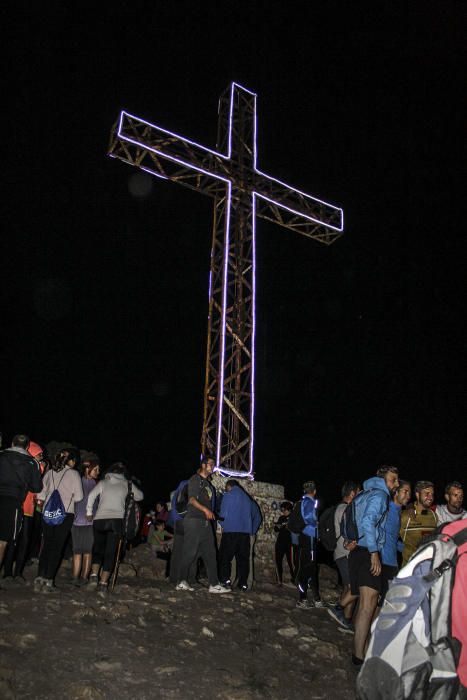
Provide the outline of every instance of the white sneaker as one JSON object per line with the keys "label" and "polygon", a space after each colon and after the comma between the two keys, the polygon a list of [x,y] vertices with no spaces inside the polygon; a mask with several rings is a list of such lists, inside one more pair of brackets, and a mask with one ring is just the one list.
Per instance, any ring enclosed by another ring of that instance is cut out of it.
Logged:
{"label": "white sneaker", "polygon": [[190,586],[187,582],[188,581],[181,581],[176,585],[176,589],[174,590],[181,591],[190,591],[190,592],[194,591],[194,588]]}
{"label": "white sneaker", "polygon": [[219,584],[215,585],[210,585],[208,591],[209,593],[222,594],[231,593],[231,589],[230,588],[226,588]]}

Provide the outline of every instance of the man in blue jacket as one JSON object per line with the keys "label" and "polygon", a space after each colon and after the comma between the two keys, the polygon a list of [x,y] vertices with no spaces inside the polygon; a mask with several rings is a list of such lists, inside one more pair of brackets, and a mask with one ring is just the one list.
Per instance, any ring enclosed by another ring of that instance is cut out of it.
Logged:
{"label": "man in blue jacket", "polygon": [[386,537],[386,523],[390,503],[398,487],[398,468],[391,466],[383,466],[378,469],[376,476],[365,481],[363,485],[363,491],[352,501],[358,533],[358,540],[346,543],[349,550],[349,571],[351,590],[342,605],[347,605],[359,596],[359,604],[355,620],[354,651],[351,661],[356,665],[361,665],[364,659],[369,631],[381,590],[381,573],[382,569],[381,556]]}
{"label": "man in blue jacket", "polygon": [[246,591],[248,587],[248,580],[250,564],[250,536],[255,535],[259,528],[262,519],[259,507],[255,501],[244,491],[236,480],[231,479],[226,482],[226,490],[222,500],[220,511],[220,519],[222,530],[222,535],[219,552],[219,578],[222,585],[229,587],[231,583],[231,562],[235,556],[237,567],[238,587],[242,590]]}
{"label": "man in blue jacket", "polygon": [[[317,513],[318,502],[316,498],[316,485],[314,481],[308,481],[303,484],[304,494],[301,501],[301,513],[306,525],[299,536],[299,566],[297,575],[299,598],[296,606],[300,608],[325,607],[320,598],[319,585],[319,570],[316,555],[317,528],[318,524]],[[309,602],[307,593],[310,585],[313,593],[313,600]]]}

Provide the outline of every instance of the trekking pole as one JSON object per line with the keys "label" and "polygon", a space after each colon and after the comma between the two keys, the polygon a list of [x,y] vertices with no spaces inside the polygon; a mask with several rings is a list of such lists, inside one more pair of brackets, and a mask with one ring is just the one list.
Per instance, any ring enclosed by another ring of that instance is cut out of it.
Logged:
{"label": "trekking pole", "polygon": [[120,556],[122,545],[123,540],[120,537],[117,552],[116,561],[112,578],[111,587],[111,592],[113,592],[115,585],[118,573],[120,560]]}

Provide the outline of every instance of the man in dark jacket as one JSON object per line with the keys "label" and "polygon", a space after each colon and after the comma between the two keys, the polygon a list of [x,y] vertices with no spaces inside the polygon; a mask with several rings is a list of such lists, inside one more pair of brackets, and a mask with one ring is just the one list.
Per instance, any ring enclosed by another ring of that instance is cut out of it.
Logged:
{"label": "man in dark jacket", "polygon": [[236,480],[231,479],[226,482],[226,491],[222,499],[220,514],[220,519],[222,530],[222,536],[219,553],[219,577],[222,585],[230,586],[231,565],[232,559],[236,557],[238,580],[238,587],[242,590],[247,590],[250,564],[250,536],[255,535],[261,523],[261,513],[258,505],[240,486]]}
{"label": "man in dark jacket", "polygon": [[0,453],[0,568],[3,562],[7,544],[15,541],[21,529],[22,517],[22,504],[28,492],[39,493],[42,488],[42,481],[39,464],[27,451],[29,444],[29,438],[24,435],[18,435],[13,438],[12,447]]}

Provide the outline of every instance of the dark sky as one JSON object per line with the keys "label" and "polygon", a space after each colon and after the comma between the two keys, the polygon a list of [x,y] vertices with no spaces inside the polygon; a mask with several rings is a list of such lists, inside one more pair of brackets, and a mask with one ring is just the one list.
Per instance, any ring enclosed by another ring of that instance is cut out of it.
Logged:
{"label": "dark sky", "polygon": [[396,463],[409,478],[465,478],[465,238],[460,181],[463,127],[465,5],[460,2],[221,2],[118,1],[110,3],[41,3],[40,10],[21,2],[2,12],[8,93],[3,105],[3,172],[5,183],[2,250],[2,430],[6,440],[22,430],[38,441],[65,440],[98,452],[104,460],[126,459],[154,497],[162,496],[197,465],[201,424],[212,200],[162,180],[139,181],[137,171],[106,156],[110,130],[121,108],[213,148],[215,144],[218,96],[233,79],[258,93],[258,163],[261,170],[345,209],[346,234],[330,248],[260,220],[258,227],[258,281],[256,474],[258,479],[286,484],[289,496],[295,497],[304,478],[315,478],[329,497],[344,477],[365,478],[382,462]]}

